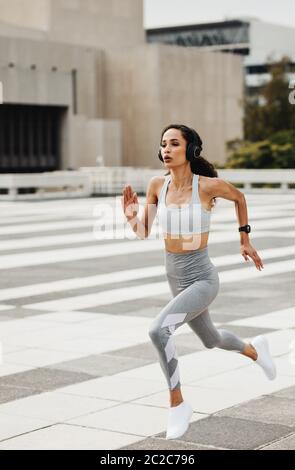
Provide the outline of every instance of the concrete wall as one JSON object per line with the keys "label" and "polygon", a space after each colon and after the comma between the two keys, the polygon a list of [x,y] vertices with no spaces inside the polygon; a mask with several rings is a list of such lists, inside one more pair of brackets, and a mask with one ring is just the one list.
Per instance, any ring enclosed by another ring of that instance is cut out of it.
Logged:
{"label": "concrete wall", "polygon": [[[72,105],[72,86],[67,91],[59,89],[57,77],[67,77],[72,82],[72,70],[77,69],[77,112],[92,117],[97,117],[99,102],[97,98],[97,72],[100,68],[101,51],[90,48],[80,48],[61,44],[57,45],[52,43],[26,39],[0,37],[1,72],[4,83],[4,99],[7,95],[7,101],[14,102],[25,99],[28,94],[34,93],[34,85],[38,82],[41,87],[42,83],[47,82],[47,87],[51,87],[50,93],[53,100],[57,100],[59,104]],[[36,94],[32,103],[39,104],[54,104],[43,94]],[[36,66],[35,70],[30,69],[32,65]],[[13,68],[9,67],[10,63],[14,64]],[[52,67],[58,69],[53,72]],[[21,77],[28,77],[27,81]]]}
{"label": "concrete wall", "polygon": [[122,162],[121,151],[122,151],[121,138],[121,128],[120,121],[114,120],[93,119],[89,120],[84,116],[72,116],[70,129],[71,135],[70,141],[71,149],[71,159],[68,165],[76,169],[83,166],[95,167],[100,164],[97,160],[98,156],[102,158],[101,163],[106,166],[121,166]]}
{"label": "concrete wall", "polygon": [[0,21],[7,24],[38,30],[48,31],[50,24],[50,0],[0,0]]}
{"label": "concrete wall", "polygon": [[[90,46],[101,48],[107,48],[120,46],[125,47],[133,46],[145,42],[145,35],[143,25],[143,2],[139,0],[0,0],[0,30],[4,28],[4,34],[9,36],[20,35],[37,39],[45,39],[55,42],[64,42],[69,44]],[[18,32],[17,27],[21,28]]]}
{"label": "concrete wall", "polygon": [[122,119],[123,149],[123,161],[125,165],[133,165],[158,167],[162,164],[156,157],[159,145],[161,128],[171,123],[184,123],[195,128],[200,134],[203,141],[203,155],[211,161],[223,163],[226,157],[225,142],[235,138],[241,138],[243,134],[242,123],[243,71],[241,58],[228,54],[204,52],[199,49],[156,44],[150,44],[127,50],[106,51],[105,56],[105,93],[104,114],[106,118]]}
{"label": "concrete wall", "polygon": [[[119,125],[112,120],[94,125],[96,118],[103,119],[103,56],[100,50],[88,47],[80,47],[28,39],[5,38],[0,36],[0,80],[3,84],[4,103],[46,105],[54,105],[63,106],[66,110],[62,126],[62,168],[72,167],[76,168],[87,165],[95,166],[98,152],[103,152],[108,165],[118,165],[121,161],[121,137]],[[82,138],[85,146],[84,151],[79,150],[81,146],[77,142],[78,130],[82,128],[76,122],[83,122],[83,135],[89,138]],[[74,82],[73,70],[76,70],[76,94]],[[76,109],[74,109],[74,93],[76,97]],[[97,132],[97,138],[93,136],[95,128]]]}
{"label": "concrete wall", "polygon": [[106,48],[119,46],[124,47],[134,46],[139,43],[144,43],[145,39],[143,24],[143,2],[140,0],[51,0],[51,25],[49,35],[50,40],[57,41],[68,42],[79,45],[89,45],[101,48]]}

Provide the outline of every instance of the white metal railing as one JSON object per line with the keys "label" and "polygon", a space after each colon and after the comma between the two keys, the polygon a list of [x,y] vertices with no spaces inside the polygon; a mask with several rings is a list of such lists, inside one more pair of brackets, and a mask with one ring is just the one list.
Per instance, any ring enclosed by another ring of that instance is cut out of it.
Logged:
{"label": "white metal railing", "polygon": [[[295,190],[295,169],[219,169],[218,172],[219,177],[234,184],[242,184],[245,191],[259,191],[260,188],[253,186],[259,184],[276,184],[278,187],[261,188],[261,191],[265,191],[269,190],[282,192]],[[293,189],[288,186],[293,184]]]}
{"label": "white metal railing", "polygon": [[157,169],[152,169],[136,167],[80,167],[81,172],[88,174],[91,178],[92,184],[92,190],[94,195],[103,194],[117,194],[122,193],[123,188],[126,184],[130,184],[134,190],[139,193],[145,193],[149,181],[153,176],[160,175],[164,175],[165,171]]}
{"label": "white metal railing", "polygon": [[[105,194],[117,194],[121,193],[125,184],[130,184],[134,190],[139,193],[146,193],[147,185],[152,176],[163,175],[166,173],[166,169],[157,169],[126,167],[81,167],[81,171],[90,175],[92,182],[92,191],[94,195]],[[295,191],[295,169],[263,169],[259,170],[245,169],[217,169],[219,178],[220,178],[237,185],[241,185],[243,189],[248,192],[254,191],[257,192],[270,190],[282,192],[289,191]],[[253,186],[259,184],[277,184],[277,188],[269,187],[261,188]],[[289,185],[293,185],[294,189],[290,188]]]}
{"label": "white metal railing", "polygon": [[[32,174],[0,174],[0,200],[15,200],[38,199],[97,196],[102,195],[115,195],[122,194],[123,188],[126,184],[130,184],[137,193],[145,194],[148,183],[153,176],[166,174],[166,169],[156,169],[132,167],[83,167],[76,171],[61,171]],[[219,169],[218,177],[241,187],[248,192],[265,192],[269,191],[286,192],[295,191],[295,169],[279,169],[263,170],[239,169],[235,170],[227,169]],[[268,187],[261,188],[252,186],[258,184],[277,184],[278,188]]]}
{"label": "white metal railing", "polygon": [[14,174],[4,174],[0,175],[0,200],[21,200],[78,197],[86,197],[92,195],[92,184],[91,179],[88,175],[78,171],[54,171],[54,172]]}

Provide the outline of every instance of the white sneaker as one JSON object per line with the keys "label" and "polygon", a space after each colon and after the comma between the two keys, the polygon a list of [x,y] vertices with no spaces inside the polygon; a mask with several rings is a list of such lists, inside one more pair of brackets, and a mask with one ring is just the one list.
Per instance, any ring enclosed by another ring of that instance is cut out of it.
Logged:
{"label": "white sneaker", "polygon": [[183,401],[181,404],[175,407],[170,407],[168,417],[168,423],[167,428],[166,439],[175,439],[181,437],[187,430],[189,426],[189,422],[192,415],[193,411],[189,403]]}
{"label": "white sneaker", "polygon": [[254,338],[251,343],[254,348],[256,349],[257,353],[257,359],[255,362],[260,365],[269,380],[274,380],[276,376],[276,367],[274,362],[270,354],[269,350],[268,341],[264,336],[261,335]]}

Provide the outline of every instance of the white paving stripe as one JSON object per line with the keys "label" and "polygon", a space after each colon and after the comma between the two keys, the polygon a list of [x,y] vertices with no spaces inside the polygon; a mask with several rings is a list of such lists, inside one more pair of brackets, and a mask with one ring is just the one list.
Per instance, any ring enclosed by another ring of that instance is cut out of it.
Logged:
{"label": "white paving stripe", "polygon": [[[21,323],[18,327],[14,321],[6,322],[1,331],[1,337],[3,344],[4,365],[9,366],[22,365],[36,367],[41,367],[52,364],[85,357],[91,354],[100,354],[149,342],[148,331],[152,319],[144,317],[136,318],[132,316],[116,316],[116,328],[114,328],[114,317],[106,314],[95,315],[77,311],[79,321],[75,320],[76,312],[56,312],[55,321],[51,321],[46,314],[47,319],[43,319],[43,314],[26,320],[26,329],[22,332]],[[189,327],[185,324],[182,333],[189,333]],[[10,350],[11,346],[27,349],[20,350]],[[65,315],[69,316],[72,321],[65,321]],[[5,375],[2,371],[0,366],[0,375]]]}
{"label": "white paving stripe", "polygon": [[[286,256],[294,257],[295,253],[295,244],[290,246],[275,248],[262,249],[258,250],[260,256],[263,261],[269,259],[278,258]],[[212,261],[217,267],[221,266],[225,266],[233,264],[239,264],[241,261],[241,254],[235,254],[231,255],[224,255],[216,257],[211,257]],[[242,258],[244,266],[245,264],[244,259]],[[252,264],[253,262],[249,257],[249,259]],[[266,267],[268,268],[269,266],[267,263]],[[248,260],[246,264],[250,262]]]}
{"label": "white paving stripe", "polygon": [[108,196],[110,197],[85,198],[65,199],[34,201],[35,202],[25,201],[21,201],[6,203],[4,201],[0,201],[0,208],[4,214],[6,210],[10,214],[37,213],[44,213],[44,211],[60,211],[73,210],[73,204],[74,206],[74,210],[77,210],[92,207],[90,206],[95,206],[99,203],[103,203],[116,200],[114,197]]}
{"label": "white paving stripe", "polygon": [[[284,309],[278,311],[272,312],[262,315],[249,317],[247,318],[229,322],[228,324],[231,325],[249,326],[267,328],[282,329],[295,328],[295,306],[290,308]],[[294,332],[294,341],[295,339],[295,330]],[[295,342],[294,345],[295,348]]]}
{"label": "white paving stripe", "polygon": [[[0,228],[5,225],[14,230],[13,226],[17,227],[21,225],[27,228],[31,226],[27,222],[33,222],[33,224],[38,224],[38,229],[42,225],[38,222],[52,221],[54,225],[54,218],[58,224],[63,219],[69,219],[71,222],[71,218],[77,221],[80,219],[84,220],[86,219],[96,221],[95,212],[89,209],[87,210],[78,212],[74,210],[69,211],[61,210],[50,211],[50,213],[31,214],[14,216],[12,215],[2,216],[0,222]],[[272,217],[292,216],[291,210],[295,211],[294,204],[291,207],[282,209],[281,207],[276,209],[274,207],[270,207],[267,209],[260,208],[257,211],[254,207],[248,208],[249,214],[249,218],[254,220],[259,219],[266,219]],[[216,209],[212,212],[213,222],[218,222],[235,221],[235,214],[233,207],[220,210]],[[117,221],[121,224],[125,222],[125,219],[121,213],[121,209],[117,208],[115,215]],[[115,216],[111,213],[104,216],[102,222],[109,224],[113,222]]]}
{"label": "white paving stripe", "polygon": [[3,289],[0,290],[0,301],[11,299],[22,298],[51,293],[61,292],[65,290],[71,290],[117,283],[137,279],[143,279],[148,277],[161,276],[165,275],[165,270],[164,266],[154,266],[150,267],[145,267],[143,271],[143,268],[118,271],[92,276],[74,278],[70,279],[30,285],[13,288]]}
{"label": "white paving stripe", "polygon": [[0,227],[0,235],[14,234],[18,234],[36,232],[59,230],[67,230],[73,228],[89,227],[93,226],[95,220],[91,218],[87,220],[69,221],[56,222],[28,224],[8,226],[6,227]]}
{"label": "white paving stripe", "polygon": [[[155,266],[135,269],[118,271],[113,273],[84,277],[75,278],[45,283],[35,284],[12,288],[4,289],[0,289],[0,301],[19,298],[22,298],[56,292],[61,292],[65,290],[71,290],[103,285],[105,284],[122,282],[130,280],[141,279],[149,277],[166,275],[164,265],[157,265]],[[258,252],[263,260],[286,256],[295,255],[295,245],[287,247],[273,248],[261,250]],[[231,255],[226,255],[210,258],[215,266],[219,267],[243,263],[245,266],[245,262],[239,253]]]}
{"label": "white paving stripe", "polygon": [[[65,199],[61,201],[43,201],[39,204],[27,202],[22,204],[20,200],[16,203],[6,204],[0,200],[1,216],[5,217],[30,215],[42,215],[45,213],[62,214],[66,217],[68,215],[84,214],[91,211],[99,205],[104,204],[112,205],[120,207],[120,195],[117,200],[113,197],[86,198],[82,199],[70,200]],[[248,202],[249,210],[267,211],[272,209],[281,211],[284,210],[293,209],[295,197],[293,195],[279,194],[275,195],[253,194],[245,194]],[[218,202],[216,208],[217,211],[222,210],[232,209],[233,205],[231,202],[217,198]],[[139,197],[140,204],[145,203],[145,197]]]}
{"label": "white paving stripe", "polygon": [[[95,294],[88,294],[60,299],[58,300],[35,303],[24,305],[23,308],[51,311],[64,310],[77,310],[123,302],[124,301],[137,300],[158,295],[169,293],[169,288],[167,282],[162,282],[158,283],[154,282],[130,287],[109,290]],[[239,282],[243,280],[257,279],[258,280],[262,277],[270,276],[276,274],[295,271],[295,265],[294,260],[270,263],[260,272],[254,266],[220,272],[219,277],[221,283],[230,283]]]}
{"label": "white paving stripe", "polygon": [[12,250],[19,249],[23,250],[28,248],[43,247],[48,247],[58,245],[65,245],[77,243],[95,242],[96,241],[92,233],[88,231],[88,232],[73,234],[60,235],[44,236],[32,237],[20,239],[0,240],[0,251]]}
{"label": "white paving stripe", "polygon": [[[288,227],[293,227],[295,224],[295,217],[289,217],[285,218],[280,218],[264,220],[258,220],[251,224],[251,220],[249,220],[249,222],[252,226],[252,230],[257,230],[270,229]],[[214,228],[221,230],[236,230],[236,223],[234,224],[224,224],[220,223]]]}
{"label": "white paving stripe", "polygon": [[[2,304],[0,306],[0,311],[4,311],[13,309],[14,307],[15,306]],[[0,351],[0,356],[1,354],[1,350]],[[0,347],[1,348],[1,344]]]}
{"label": "white paving stripe", "polygon": [[[50,214],[24,215],[1,217],[0,223],[0,227],[4,225],[8,226],[18,226],[22,223],[32,222],[37,223],[45,221],[54,221],[56,218],[56,221],[64,221],[65,218],[77,220],[81,217],[82,219],[82,214],[76,215],[77,214],[55,213]],[[91,217],[92,214],[89,214],[87,218]]]}
{"label": "white paving stripe", "polygon": [[162,240],[137,240],[132,242],[116,243],[112,244],[87,247],[73,248],[61,249],[42,251],[0,256],[0,269],[6,269],[11,268],[32,266],[57,263],[68,261],[75,261],[84,259],[103,258],[107,256],[114,256],[144,252],[159,250],[162,246],[163,242]]}
{"label": "white paving stripe", "polygon": [[[72,228],[94,227],[95,226],[113,225],[115,221],[119,226],[124,225],[126,221],[122,213],[117,210],[116,212],[107,216],[103,216],[102,218],[96,217],[94,212],[93,217],[88,219],[72,221],[46,222],[26,224],[9,225],[5,227],[0,226],[0,235],[15,234],[62,230],[68,230]],[[291,215],[288,217],[282,217],[282,211],[276,213],[273,211],[271,216],[271,220],[260,220],[264,218],[269,219],[269,214],[265,214],[261,213],[255,214],[248,219],[251,224],[251,220],[255,221],[253,225],[257,229],[291,226],[295,226],[295,218]],[[212,223],[211,225],[213,229],[231,229],[236,222],[234,222],[234,209],[233,212],[225,214],[224,212],[212,213]],[[229,223],[218,223],[221,222],[228,222]],[[278,218],[274,218],[276,214]]]}
{"label": "white paving stripe", "polygon": [[[0,256],[0,269],[4,269],[37,265],[57,263],[65,261],[72,261],[84,259],[97,258],[108,256],[115,256],[120,254],[144,252],[157,250],[163,248],[163,239],[155,239],[138,240],[121,243],[114,243],[105,245],[75,248],[68,248],[44,251],[41,251],[7,255]],[[227,236],[221,236],[215,233],[215,241],[220,240],[224,241],[227,240]]]}
{"label": "white paving stripe", "polygon": [[[48,247],[58,245],[64,245],[97,242],[97,237],[92,231],[82,232],[83,233],[43,236],[31,237],[20,239],[6,239],[0,241],[0,251],[34,248],[41,247]],[[116,230],[115,235],[118,238],[113,238],[113,231],[107,230],[104,232],[105,238],[100,234],[100,241],[114,239],[112,240],[121,239],[124,241],[137,238],[133,231],[128,227],[122,229]],[[272,230],[266,231],[260,230],[252,233],[251,235],[251,239],[270,237],[271,238],[276,238],[280,237],[287,238],[295,238],[295,231],[283,231]],[[238,237],[236,232],[210,232],[210,245],[216,243],[221,243],[231,241],[238,241]],[[149,238],[151,240],[154,235],[158,235],[157,227],[153,227],[151,234]],[[128,235],[128,239],[124,238]]]}
{"label": "white paving stripe", "polygon": [[[169,290],[167,282],[162,282],[158,283],[147,283],[135,286],[125,288],[113,289],[103,292],[83,295],[56,300],[23,305],[23,308],[52,311],[63,310],[82,310],[96,306],[100,306],[123,302],[123,301],[138,300],[163,294],[167,294]],[[140,307],[139,303],[136,304]]]}

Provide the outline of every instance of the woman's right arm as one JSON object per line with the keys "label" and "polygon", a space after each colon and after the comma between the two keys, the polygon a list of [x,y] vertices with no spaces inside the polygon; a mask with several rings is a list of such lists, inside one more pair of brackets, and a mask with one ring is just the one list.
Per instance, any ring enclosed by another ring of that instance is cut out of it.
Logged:
{"label": "woman's right arm", "polygon": [[132,229],[141,240],[149,237],[153,222],[156,216],[158,199],[157,196],[157,189],[161,178],[156,176],[151,178],[148,184],[146,194],[146,200],[142,217],[140,220],[137,216],[139,208],[138,200],[136,192],[133,192],[131,185],[126,185],[123,190],[123,195],[121,200],[123,211]]}

